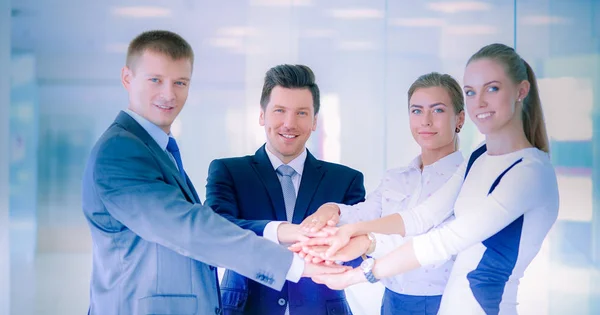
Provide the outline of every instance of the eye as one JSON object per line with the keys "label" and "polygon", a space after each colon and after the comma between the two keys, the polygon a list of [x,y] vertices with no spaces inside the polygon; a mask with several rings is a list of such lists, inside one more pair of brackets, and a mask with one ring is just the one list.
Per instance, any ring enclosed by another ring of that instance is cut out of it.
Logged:
{"label": "eye", "polygon": [[283,109],[275,109],[274,112],[279,113],[283,113]]}
{"label": "eye", "polygon": [[441,108],[435,108],[434,111],[434,113],[444,113],[444,110]]}
{"label": "eye", "polygon": [[157,78],[151,78],[148,80],[154,83],[158,83],[159,81],[159,79]]}
{"label": "eye", "polygon": [[178,81],[174,83],[177,85],[182,86],[186,86],[187,84],[187,83],[182,81]]}
{"label": "eye", "polygon": [[298,115],[305,116],[309,114],[305,111],[301,111],[297,113],[300,114]]}
{"label": "eye", "polygon": [[414,109],[410,111],[412,112],[411,113],[418,115],[422,113],[422,110],[420,109]]}
{"label": "eye", "polygon": [[467,96],[471,96],[475,95],[474,91],[470,90],[466,90],[468,91],[465,91],[465,95]]}
{"label": "eye", "polygon": [[491,87],[488,87],[487,91],[490,92],[495,92],[499,90],[498,87],[494,86],[489,86]]}

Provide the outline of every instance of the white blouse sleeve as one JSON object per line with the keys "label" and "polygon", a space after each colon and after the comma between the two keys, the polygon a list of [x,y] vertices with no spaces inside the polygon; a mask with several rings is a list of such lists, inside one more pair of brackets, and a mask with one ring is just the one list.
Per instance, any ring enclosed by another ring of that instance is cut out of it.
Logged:
{"label": "white blouse sleeve", "polygon": [[[549,163],[531,163],[524,160],[507,172],[492,193],[476,204],[468,205],[477,209],[466,209],[463,214],[445,226],[437,228],[427,233],[413,238],[413,245],[416,256],[421,265],[428,265],[446,259],[475,244],[483,241],[492,236],[510,224],[527,211],[538,208],[548,208],[552,213],[548,214],[548,220],[555,220],[558,212],[558,189],[555,172]],[[475,172],[468,176],[479,176]]]}
{"label": "white blouse sleeve", "polygon": [[405,236],[412,236],[422,234],[441,223],[453,214],[454,204],[462,186],[468,161],[465,160],[457,169],[450,179],[444,185],[425,201],[417,206],[400,214],[403,220],[405,227]]}
{"label": "white blouse sleeve", "polygon": [[384,195],[388,190],[393,192],[397,198],[401,200],[407,196],[402,190],[406,188],[397,185],[398,181],[394,178],[399,175],[404,176],[404,170],[395,169],[387,171],[376,190],[369,194],[364,202],[353,205],[336,204],[340,209],[340,224],[349,224],[358,222],[369,221],[381,218],[383,214],[383,201]]}
{"label": "white blouse sleeve", "polygon": [[365,201],[358,203],[354,205],[336,204],[340,209],[340,225],[373,220],[380,218],[382,211],[382,195],[384,188],[384,181],[383,179],[377,189],[368,195]]}

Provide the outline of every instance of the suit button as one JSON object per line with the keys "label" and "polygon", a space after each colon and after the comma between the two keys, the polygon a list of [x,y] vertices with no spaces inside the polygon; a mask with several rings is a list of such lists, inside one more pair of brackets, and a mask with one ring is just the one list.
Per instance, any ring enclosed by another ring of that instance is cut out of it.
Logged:
{"label": "suit button", "polygon": [[286,300],[284,298],[280,298],[278,301],[278,303],[281,307],[282,306],[286,305]]}
{"label": "suit button", "polygon": [[215,307],[215,314],[217,315],[221,315],[222,313],[222,309],[217,307],[216,309]]}

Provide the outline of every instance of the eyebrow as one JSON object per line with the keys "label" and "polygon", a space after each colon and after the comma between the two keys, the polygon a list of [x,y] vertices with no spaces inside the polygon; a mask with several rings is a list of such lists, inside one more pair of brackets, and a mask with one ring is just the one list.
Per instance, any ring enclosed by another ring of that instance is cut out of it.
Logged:
{"label": "eyebrow", "polygon": [[[186,77],[181,77],[175,80],[178,81],[188,81],[189,83],[190,79],[191,78]],[[146,77],[156,77],[161,78],[164,76],[157,74],[147,74]]]}
{"label": "eyebrow", "polygon": [[[283,105],[276,104],[272,106],[275,108],[282,108],[287,109],[289,108]],[[295,109],[298,110],[310,110],[311,107],[307,106],[306,107],[302,107]]]}
{"label": "eyebrow", "polygon": [[[493,81],[490,81],[484,84],[483,86],[487,86],[494,83],[499,84],[500,84],[502,83],[496,80],[491,80]],[[466,85],[462,88],[466,89],[467,88],[472,88],[471,86],[467,85]]]}
{"label": "eyebrow", "polygon": [[[447,107],[447,105],[441,102],[437,102],[439,103],[435,103],[428,105],[427,106],[431,108],[438,106],[443,106]],[[419,108],[424,108],[424,106],[423,105],[413,104],[409,106],[412,108],[412,107]]]}

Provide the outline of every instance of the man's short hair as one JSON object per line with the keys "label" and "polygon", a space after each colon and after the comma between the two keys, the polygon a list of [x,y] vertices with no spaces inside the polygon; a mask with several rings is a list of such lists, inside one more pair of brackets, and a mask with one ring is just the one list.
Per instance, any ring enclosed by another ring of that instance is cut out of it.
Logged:
{"label": "man's short hair", "polygon": [[173,32],[162,30],[153,30],[142,33],[130,42],[128,49],[126,61],[126,66],[131,68],[135,62],[144,52],[149,51],[161,54],[170,57],[174,60],[188,59],[193,66],[194,54],[192,49],[188,42],[179,35]]}
{"label": "man's short hair", "polygon": [[315,82],[315,76],[312,70],[308,66],[302,65],[293,65],[285,64],[276,66],[268,70],[265,76],[260,103],[263,110],[265,110],[270,98],[272,90],[277,86],[290,89],[301,89],[305,88],[309,90],[313,97],[314,115],[318,114],[320,107],[320,94],[318,86]]}

